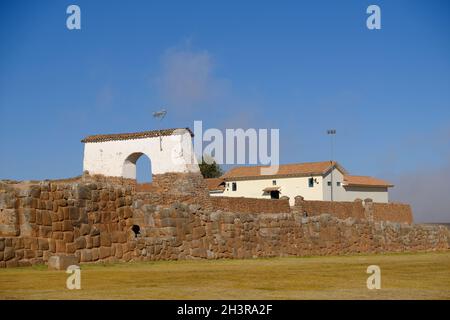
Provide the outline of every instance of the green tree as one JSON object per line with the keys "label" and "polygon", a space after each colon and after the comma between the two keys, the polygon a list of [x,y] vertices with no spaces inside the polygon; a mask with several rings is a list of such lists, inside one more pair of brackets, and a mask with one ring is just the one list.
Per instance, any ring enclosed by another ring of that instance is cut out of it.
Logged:
{"label": "green tree", "polygon": [[[202,160],[199,164],[200,170],[204,178],[216,178],[220,177],[223,173],[223,171],[221,167],[216,163],[214,159],[208,156],[204,156],[203,155]],[[207,160],[209,163],[205,162],[205,158],[211,158]]]}

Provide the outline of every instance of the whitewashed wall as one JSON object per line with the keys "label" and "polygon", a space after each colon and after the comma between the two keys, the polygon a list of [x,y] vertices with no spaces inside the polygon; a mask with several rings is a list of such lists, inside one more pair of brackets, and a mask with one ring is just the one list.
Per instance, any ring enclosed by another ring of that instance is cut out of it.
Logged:
{"label": "whitewashed wall", "polygon": [[[371,198],[374,202],[383,203],[388,203],[388,187],[371,187],[367,186],[361,187],[344,187],[344,175],[337,169],[333,169],[333,201],[353,201],[357,199],[362,199]],[[331,181],[331,172],[324,176],[323,191],[323,199],[327,201],[331,201],[331,188],[328,184],[328,181]],[[340,186],[337,186],[338,182],[340,182]]]}
{"label": "whitewashed wall", "polygon": [[161,174],[171,172],[187,173],[188,172],[199,172],[198,164],[193,151],[192,141],[190,133],[186,130],[180,133],[169,136],[155,137],[129,140],[118,140],[102,142],[95,142],[85,143],[84,152],[83,170],[87,171],[91,174],[100,174],[108,176],[122,177],[136,179],[136,161],[143,153],[151,160],[152,174]]}
{"label": "whitewashed wall", "polygon": [[[243,197],[256,198],[263,198],[270,199],[270,194],[264,194],[263,189],[270,187],[280,187],[280,196],[288,196],[290,199],[290,205],[294,205],[294,197],[300,195],[309,200],[323,200],[322,181],[322,176],[313,176],[318,181],[314,185],[314,187],[309,187],[308,181],[309,177],[273,178],[267,179],[232,181],[226,181],[229,185],[222,194],[214,194],[217,196]],[[237,182],[237,191],[232,191],[232,182]],[[272,180],[276,180],[276,185],[273,185]]]}
{"label": "whitewashed wall", "polygon": [[[318,200],[331,201],[331,186],[328,186],[328,181],[331,181],[331,172],[324,176],[314,176],[315,182],[313,188],[309,187],[308,181],[310,177],[273,178],[252,180],[232,181],[227,181],[228,185],[225,189],[223,193],[210,193],[211,196],[245,197],[252,198],[263,198],[270,199],[270,193],[264,193],[262,190],[268,187],[280,187],[280,196],[288,196],[290,199],[290,205],[294,205],[294,197],[298,195],[303,196],[305,200]],[[333,201],[353,201],[358,198],[363,200],[370,197],[374,202],[384,203],[388,203],[388,188],[368,187],[344,187],[344,174],[335,168],[333,171]],[[237,182],[237,190],[232,192],[232,183]],[[272,180],[276,180],[276,185],[272,185]]]}

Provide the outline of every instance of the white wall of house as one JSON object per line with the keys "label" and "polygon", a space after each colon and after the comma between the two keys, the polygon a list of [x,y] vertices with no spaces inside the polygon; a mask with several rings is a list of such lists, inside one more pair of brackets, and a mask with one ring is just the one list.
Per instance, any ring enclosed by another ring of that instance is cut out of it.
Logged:
{"label": "white wall of house", "polygon": [[[352,187],[344,186],[344,175],[337,169],[333,169],[333,201],[353,201],[356,199],[362,199],[371,198],[375,202],[384,203],[388,202],[388,187],[371,187],[367,186],[361,187]],[[331,186],[328,185],[328,182],[331,182],[331,172],[330,172],[324,176],[323,191],[323,199],[327,201],[331,201]]]}
{"label": "white wall of house", "polygon": [[345,193],[345,197],[343,201],[353,201],[358,198],[363,200],[369,198],[373,200],[373,202],[382,203],[387,203],[389,200],[388,191],[388,187],[369,187],[363,186],[365,187],[345,187],[346,191]]}
{"label": "white wall of house", "polygon": [[[280,187],[280,196],[288,196],[290,199],[290,205],[294,205],[294,201],[295,196],[299,195],[303,196],[305,200],[318,200],[331,201],[331,188],[328,184],[331,180],[331,171],[324,176],[313,176],[315,182],[313,187],[309,187],[309,177],[300,177],[278,178],[232,181],[228,181],[224,192],[214,193],[209,193],[213,196],[245,197],[252,198],[263,198],[270,199],[270,193],[264,193],[263,189],[270,187]],[[333,201],[353,201],[358,198],[363,200],[370,197],[374,202],[384,203],[388,202],[388,187],[344,187],[344,174],[336,168],[333,171]],[[232,192],[232,184],[234,181],[237,185],[237,190]],[[274,179],[277,184],[272,184]]]}
{"label": "white wall of house", "polygon": [[[191,136],[187,129],[183,132],[169,136],[155,137],[127,140],[117,140],[101,142],[93,142],[85,143],[84,150],[83,170],[87,171],[91,174],[99,174],[110,176],[122,177],[136,179],[136,161],[144,153],[151,161],[152,174],[161,174],[169,172],[199,172],[199,168],[193,149]],[[162,151],[160,146],[161,141]]]}
{"label": "white wall of house", "polygon": [[331,183],[331,177],[333,181],[333,201],[346,201],[346,191],[343,186],[344,180],[344,176],[342,172],[335,168],[323,177],[324,183],[322,184],[323,194],[323,200],[327,201],[331,201],[331,186],[328,184]]}
{"label": "white wall of house", "polygon": [[[280,196],[288,196],[290,199],[290,204],[294,206],[294,197],[300,195],[309,200],[323,200],[322,177],[320,176],[314,176],[313,178],[317,181],[313,187],[309,187],[309,177],[272,178],[266,179],[247,180],[235,181],[226,181],[227,184],[223,193],[210,195],[215,196],[244,197],[253,198],[263,198],[270,199],[270,193],[264,193],[263,189],[270,187],[280,187]],[[235,182],[237,186],[237,190],[232,192],[232,183]],[[277,184],[272,184],[274,179]]]}

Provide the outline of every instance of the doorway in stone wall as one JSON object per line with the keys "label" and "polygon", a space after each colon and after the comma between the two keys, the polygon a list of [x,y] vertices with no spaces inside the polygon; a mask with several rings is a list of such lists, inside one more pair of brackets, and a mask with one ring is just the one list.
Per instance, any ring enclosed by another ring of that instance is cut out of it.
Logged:
{"label": "doorway in stone wall", "polygon": [[128,178],[135,179],[137,183],[137,187],[136,187],[138,191],[148,191],[151,189],[152,177],[152,172],[151,159],[145,154],[140,152],[136,152],[129,155],[126,159],[124,163],[124,177]]}

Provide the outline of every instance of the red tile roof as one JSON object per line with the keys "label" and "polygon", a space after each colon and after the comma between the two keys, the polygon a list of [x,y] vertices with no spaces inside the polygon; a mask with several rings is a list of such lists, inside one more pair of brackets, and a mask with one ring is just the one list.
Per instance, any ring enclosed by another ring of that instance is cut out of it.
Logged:
{"label": "red tile roof", "polygon": [[166,136],[172,135],[175,131],[180,130],[187,130],[193,138],[194,135],[193,132],[188,128],[174,128],[170,129],[166,129],[147,131],[142,132],[130,133],[108,134],[94,135],[89,136],[80,141],[84,143],[101,142],[119,140],[126,140],[147,138],[151,137]]}
{"label": "red tile roof", "polygon": [[384,187],[392,187],[394,186],[390,183],[384,180],[368,176],[355,176],[345,175],[344,178],[344,186],[363,186]]}
{"label": "red tile roof", "polygon": [[208,179],[204,179],[207,185],[207,188],[211,191],[223,191],[225,188],[224,183],[225,183],[223,179],[219,178],[206,178]]}
{"label": "red tile roof", "polygon": [[326,161],[320,162],[300,163],[279,165],[279,169],[277,173],[273,175],[261,175],[261,168],[268,168],[268,166],[251,166],[235,167],[231,169],[222,176],[223,179],[228,180],[242,180],[263,179],[269,177],[293,177],[300,176],[323,175],[327,173],[331,168],[332,166],[336,166],[343,174],[347,173],[345,169],[336,162]]}

